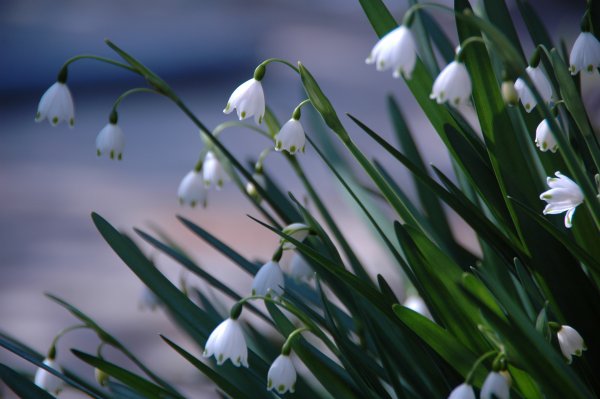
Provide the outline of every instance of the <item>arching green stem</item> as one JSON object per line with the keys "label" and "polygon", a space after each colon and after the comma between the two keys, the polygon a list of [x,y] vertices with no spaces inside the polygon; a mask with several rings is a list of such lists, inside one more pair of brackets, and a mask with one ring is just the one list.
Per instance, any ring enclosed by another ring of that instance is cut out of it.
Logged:
{"label": "arching green stem", "polygon": [[292,116],[293,119],[298,120],[300,119],[301,115],[301,108],[306,104],[311,102],[310,99],[304,99],[294,110]]}
{"label": "arching green stem", "polygon": [[117,109],[121,102],[127,97],[135,93],[145,92],[157,94],[162,95],[162,94],[154,89],[143,87],[139,87],[141,88],[136,88],[128,90],[120,95],[116,100],[113,105],[111,113],[109,119],[111,123],[116,124],[118,120],[118,116]]}
{"label": "arching green stem", "polygon": [[85,324],[80,324],[76,325],[65,328],[58,333],[54,338],[51,344],[50,348],[48,352],[48,359],[55,359],[56,357],[56,346],[59,340],[66,334],[70,332],[79,329],[83,329],[88,328],[90,327]]}
{"label": "arching green stem", "polygon": [[470,37],[464,41],[460,44],[460,47],[456,54],[455,59],[455,60],[460,62],[464,62],[464,58],[463,53],[466,48],[470,45],[474,43],[480,43],[485,45],[485,41],[482,37],[478,36],[472,36],[474,37]]}
{"label": "arching green stem", "polygon": [[267,138],[272,139],[271,135],[266,131],[258,127],[251,124],[237,121],[230,121],[219,124],[216,128],[213,129],[212,133],[214,137],[218,137],[227,129],[234,127],[243,127],[251,130],[258,133]]}
{"label": "arching green stem", "polygon": [[470,370],[465,380],[466,384],[472,385],[473,377],[474,374],[479,366],[486,360],[491,357],[496,355],[499,351],[493,350],[488,352],[487,352],[478,358]]}
{"label": "arching green stem", "polygon": [[107,58],[99,56],[87,54],[81,54],[73,57],[67,60],[63,65],[59,71],[57,80],[63,83],[66,81],[67,75],[67,70],[69,65],[74,62],[83,59],[90,59],[106,63],[126,69],[139,75],[139,72],[130,66],[120,62]]}
{"label": "arching green stem", "polygon": [[301,333],[306,331],[310,331],[309,327],[303,326],[291,332],[288,336],[282,347],[281,354],[287,356],[291,353],[292,345],[296,337],[300,336]]}
{"label": "arching green stem", "polygon": [[[297,73],[299,73],[298,69],[295,65],[291,63],[286,60],[278,58],[269,58],[261,63],[257,68],[258,69],[262,67],[263,68],[264,68],[269,64],[274,62],[279,63],[286,65],[292,69]],[[256,79],[259,80],[261,79]]]}

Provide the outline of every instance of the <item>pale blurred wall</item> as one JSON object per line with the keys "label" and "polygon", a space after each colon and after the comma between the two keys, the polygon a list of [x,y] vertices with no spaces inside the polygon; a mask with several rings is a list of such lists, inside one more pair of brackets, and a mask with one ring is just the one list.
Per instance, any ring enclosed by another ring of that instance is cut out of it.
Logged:
{"label": "pale blurred wall", "polygon": [[[311,70],[340,113],[350,112],[390,138],[384,94],[392,93],[400,99],[427,160],[449,172],[449,165],[442,147],[401,82],[363,63],[376,38],[356,2],[347,0],[309,1],[130,1],[43,1],[3,0],[0,7],[0,327],[44,353],[56,331],[75,322],[67,313],[41,295],[49,291],[78,305],[129,346],[155,370],[185,388],[194,397],[202,397],[202,377],[162,343],[156,334],[163,333],[180,342],[186,342],[161,313],[139,313],[136,306],[141,285],[105,244],[91,224],[90,211],[97,211],[123,230],[157,224],[174,237],[212,272],[230,281],[237,270],[181,226],[173,216],[178,213],[193,219],[252,259],[269,257],[277,239],[244,215],[257,215],[232,185],[211,194],[208,210],[179,208],[175,195],[180,178],[193,166],[201,144],[195,127],[173,106],[162,99],[141,94],[127,99],[120,108],[120,122],[126,134],[127,145],[122,163],[95,157],[94,137],[106,122],[113,100],[123,91],[143,83],[115,68],[85,60],[70,67],[69,83],[76,102],[76,127],[71,129],[32,122],[40,95],[52,83],[61,64],[72,55],[86,53],[113,56],[102,40],[109,37],[165,78],[209,127],[233,118],[220,112],[233,88],[249,77],[259,61],[273,56],[301,61]],[[307,152],[299,157],[345,228],[352,229],[351,241],[360,244],[360,253],[368,264],[392,268],[384,252],[370,243],[368,231],[356,227],[360,220],[352,215],[314,151],[307,147]],[[265,80],[266,99],[283,121],[300,99],[300,87],[294,76],[281,65],[272,65]],[[573,40],[578,24],[578,9],[569,2],[543,3],[555,35],[564,33]],[[74,360],[67,349],[74,346],[93,353],[98,340],[89,333],[79,331],[63,339],[58,360],[91,376],[91,370]],[[245,131],[229,131],[222,136],[227,146],[243,159],[256,156],[268,143]],[[276,154],[267,163],[287,189],[302,197],[300,185]],[[344,118],[355,138],[371,156],[380,156],[373,145]],[[161,255],[156,260],[164,272],[177,280],[179,271]],[[6,361],[27,371],[34,369],[0,349],[0,362]],[[403,185],[408,175],[385,156],[382,162],[394,171]],[[399,20],[405,2],[389,2]],[[244,278],[234,283],[241,293],[247,292],[249,281]],[[451,33],[451,21],[441,15]],[[63,397],[78,397],[68,390]]]}

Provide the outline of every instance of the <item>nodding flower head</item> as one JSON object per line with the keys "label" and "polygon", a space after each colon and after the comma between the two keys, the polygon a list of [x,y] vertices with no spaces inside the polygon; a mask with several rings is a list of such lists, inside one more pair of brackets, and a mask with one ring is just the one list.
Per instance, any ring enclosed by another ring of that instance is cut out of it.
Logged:
{"label": "nodding flower head", "polygon": [[269,295],[276,297],[283,295],[284,283],[284,275],[278,262],[272,260],[263,265],[259,270],[255,276],[252,285],[252,294],[264,296]]}
{"label": "nodding flower head", "polygon": [[299,151],[304,152],[306,138],[303,127],[299,120],[292,118],[283,125],[278,133],[275,137],[275,150],[280,151],[285,150],[292,155]]}
{"label": "nodding flower head", "polygon": [[[54,395],[58,395],[63,388],[64,384],[62,380],[56,376],[42,368],[38,368],[35,374],[34,383],[39,387]],[[46,358],[43,362],[43,364],[54,370],[58,371],[62,373],[62,369],[56,362],[54,359]]]}
{"label": "nodding flower head", "polygon": [[265,112],[265,102],[264,93],[261,82],[253,78],[238,86],[231,95],[223,112],[227,114],[231,113],[236,108],[238,117],[241,120],[254,116],[255,122],[258,124],[262,123]]}
{"label": "nodding flower head", "polygon": [[209,151],[206,155],[203,164],[202,170],[204,183],[207,188],[214,186],[218,189],[222,188],[223,185],[228,178],[228,176],[222,164],[213,152]]}
{"label": "nodding flower head", "polygon": [[247,346],[242,328],[239,321],[231,318],[228,318],[216,327],[210,335],[207,341],[203,355],[205,357],[215,356],[218,365],[222,365],[227,359],[231,360],[232,364],[237,367],[241,366],[248,367],[247,357],[248,355]]}
{"label": "nodding flower head", "polygon": [[447,102],[454,106],[464,105],[470,98],[472,89],[472,85],[470,77],[465,65],[459,61],[453,61],[443,69],[434,82],[430,98],[436,100],[439,104]]}
{"label": "nodding flower head", "polygon": [[297,378],[297,372],[289,355],[280,354],[275,360],[268,371],[267,384],[267,390],[274,390],[281,394],[288,392],[293,393],[295,390],[295,386]]}
{"label": "nodding flower head", "polygon": [[580,71],[582,71],[591,74],[600,67],[600,43],[596,37],[590,32],[581,32],[574,44],[570,54],[569,63],[570,64],[569,69],[572,75],[576,75]]}
{"label": "nodding flower head", "polygon": [[192,171],[188,172],[181,182],[178,189],[178,197],[181,205],[188,205],[194,208],[198,203],[206,207],[207,194],[201,173],[193,169]]}
{"label": "nodding flower head", "polygon": [[[540,67],[534,67],[528,66],[526,69],[527,74],[538,91],[545,103],[549,103],[552,99],[552,87],[547,77]],[[537,102],[531,91],[523,79],[519,78],[515,83],[515,88],[524,107],[527,112],[531,112],[537,104]]]}
{"label": "nodding flower head", "polygon": [[366,61],[367,64],[375,64],[378,71],[393,70],[393,76],[397,78],[402,75],[408,79],[410,79],[413,70],[416,63],[416,47],[413,35],[408,27],[401,25],[388,33],[377,42]]}
{"label": "nodding flower head", "polygon": [[572,180],[560,172],[556,172],[554,177],[547,177],[547,184],[551,189],[540,194],[540,199],[546,201],[547,205],[543,211],[544,214],[557,214],[566,212],[564,222],[565,226],[568,228],[572,227],[572,220],[577,206],[581,204],[584,200],[583,193],[578,185]]}
{"label": "nodding flower head", "polygon": [[96,140],[97,155],[107,154],[112,159],[122,160],[122,153],[124,149],[125,143],[124,135],[121,128],[116,124],[112,123],[108,123],[99,133]]}
{"label": "nodding flower head", "polygon": [[35,119],[36,122],[40,122],[47,118],[52,125],[55,126],[64,120],[70,127],[74,127],[74,104],[71,93],[66,83],[62,82],[56,82],[49,88],[47,90],[41,97]]}

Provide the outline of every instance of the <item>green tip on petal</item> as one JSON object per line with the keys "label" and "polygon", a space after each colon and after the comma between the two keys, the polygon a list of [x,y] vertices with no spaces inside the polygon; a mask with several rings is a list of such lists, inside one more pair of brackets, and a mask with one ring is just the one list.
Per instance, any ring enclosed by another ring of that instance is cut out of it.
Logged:
{"label": "green tip on petal", "polygon": [[115,154],[114,150],[111,150],[110,153],[110,159],[114,159],[115,158]]}
{"label": "green tip on petal", "polygon": [[223,354],[219,354],[218,357],[218,362],[221,363],[223,362],[224,358]]}
{"label": "green tip on petal", "polygon": [[282,384],[278,386],[277,389],[279,393],[284,393],[285,391],[285,386]]}
{"label": "green tip on petal", "polygon": [[74,118],[71,118],[69,121],[69,124],[72,128],[74,125]]}
{"label": "green tip on petal", "polygon": [[101,156],[101,152],[98,148],[97,150],[97,156],[100,157]]}
{"label": "green tip on petal", "polygon": [[591,73],[592,71],[593,73],[594,67],[594,66],[590,64],[590,65],[587,66],[587,71]]}
{"label": "green tip on petal", "polygon": [[460,98],[456,97],[458,98],[455,98],[454,103],[455,105],[459,105],[460,103]]}
{"label": "green tip on petal", "polygon": [[58,124],[58,116],[57,118],[56,116],[52,118],[52,124],[54,125]]}
{"label": "green tip on petal", "polygon": [[241,117],[244,118],[246,117],[246,112],[244,111],[241,112]]}
{"label": "green tip on petal", "polygon": [[190,205],[193,209],[196,205],[196,201],[191,201],[190,204]]}
{"label": "green tip on petal", "polygon": [[271,389],[273,385],[272,379],[269,378],[268,380],[267,387],[269,389]]}
{"label": "green tip on petal", "polygon": [[542,197],[545,199],[551,199],[552,197],[552,195],[548,194],[544,194]]}
{"label": "green tip on petal", "polygon": [[120,152],[118,155],[118,160],[121,161],[122,159],[122,155]]}
{"label": "green tip on petal", "polygon": [[527,110],[530,110],[531,108],[531,104],[527,103],[525,106],[526,111]]}
{"label": "green tip on petal", "polygon": [[290,148],[290,154],[292,154],[296,152],[296,146],[292,145]]}
{"label": "green tip on petal", "polygon": [[226,108],[225,106],[224,112],[228,112],[229,111],[231,106],[230,103],[227,103]]}

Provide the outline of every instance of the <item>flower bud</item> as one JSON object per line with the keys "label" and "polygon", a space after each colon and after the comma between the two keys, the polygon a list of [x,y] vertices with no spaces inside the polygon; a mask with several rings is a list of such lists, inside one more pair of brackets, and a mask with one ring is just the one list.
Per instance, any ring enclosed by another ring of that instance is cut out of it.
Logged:
{"label": "flower bud", "polygon": [[99,385],[104,386],[108,384],[109,379],[109,375],[103,371],[97,368],[94,369],[95,378]]}
{"label": "flower bud", "polygon": [[514,82],[508,80],[504,80],[501,86],[501,93],[505,104],[509,106],[514,106],[518,104],[518,98],[519,100],[518,94],[514,86]]}

